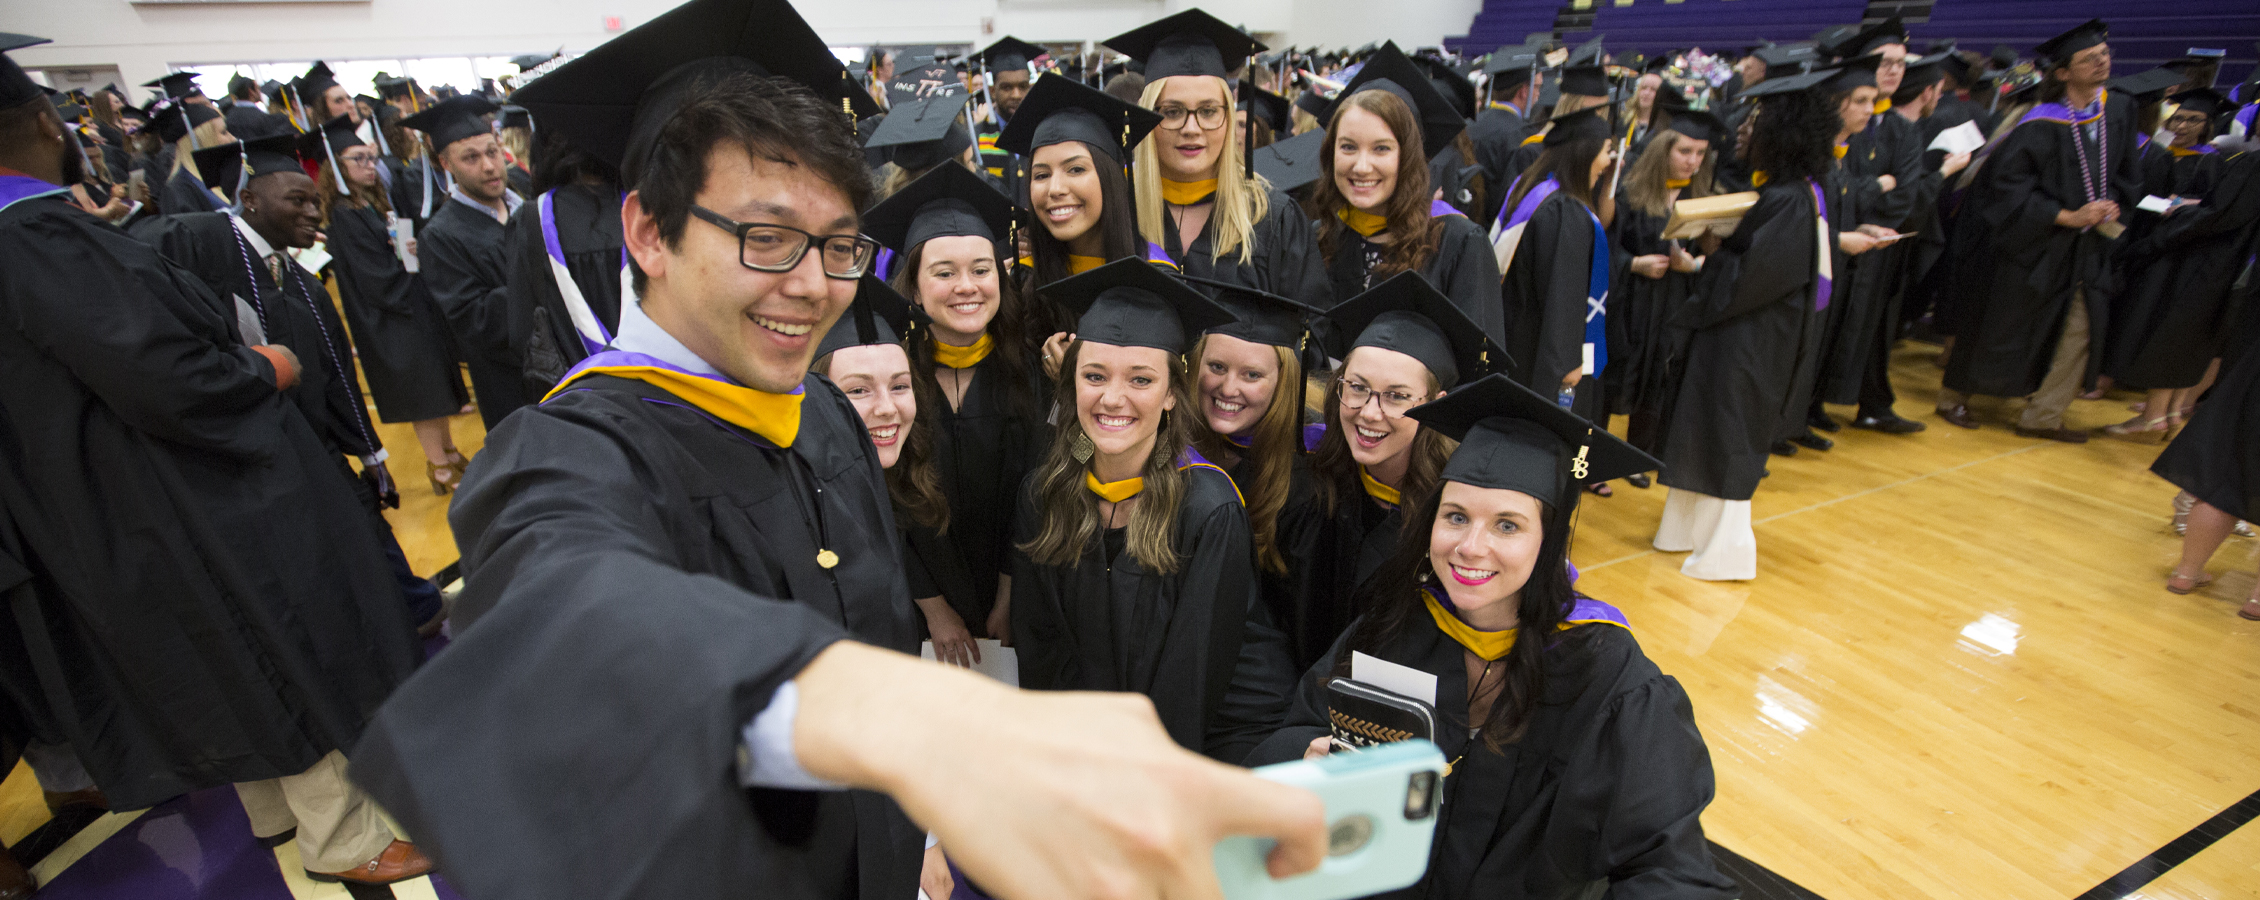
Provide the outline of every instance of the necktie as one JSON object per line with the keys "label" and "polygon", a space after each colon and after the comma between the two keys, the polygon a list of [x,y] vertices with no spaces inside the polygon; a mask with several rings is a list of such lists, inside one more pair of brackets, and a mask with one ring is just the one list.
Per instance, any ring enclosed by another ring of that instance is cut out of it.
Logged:
{"label": "necktie", "polygon": [[267,258],[270,273],[277,286],[281,288],[281,275],[283,263],[283,255],[281,251],[277,251]]}

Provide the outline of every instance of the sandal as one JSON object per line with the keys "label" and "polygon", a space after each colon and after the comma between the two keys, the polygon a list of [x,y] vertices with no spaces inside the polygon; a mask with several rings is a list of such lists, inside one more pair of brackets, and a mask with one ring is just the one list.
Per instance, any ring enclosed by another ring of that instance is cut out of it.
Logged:
{"label": "sandal", "polygon": [[1605,482],[1591,484],[1585,485],[1585,491],[1604,498],[1613,497],[1613,489]]}
{"label": "sandal", "polygon": [[2170,415],[2144,420],[2141,415],[2122,423],[2106,426],[2101,430],[2106,434],[2114,436],[2147,435],[2155,434],[2163,438],[2172,431],[2177,417]]}
{"label": "sandal", "polygon": [[2241,618],[2249,620],[2260,621],[2260,592],[2246,599],[2238,613]]}
{"label": "sandal", "polygon": [[435,496],[445,496],[451,493],[460,482],[463,472],[451,463],[434,463],[427,461],[427,477]]}
{"label": "sandal", "polygon": [[2181,595],[2191,594],[2211,584],[2213,579],[2210,575],[2202,573],[2196,576],[2185,576],[2177,568],[2170,573],[2165,587],[2169,592]]}
{"label": "sandal", "polygon": [[2171,527],[2175,534],[2185,536],[2187,532],[2187,518],[2195,505],[2196,497],[2185,490],[2178,493],[2173,500],[2173,514],[2171,518]]}

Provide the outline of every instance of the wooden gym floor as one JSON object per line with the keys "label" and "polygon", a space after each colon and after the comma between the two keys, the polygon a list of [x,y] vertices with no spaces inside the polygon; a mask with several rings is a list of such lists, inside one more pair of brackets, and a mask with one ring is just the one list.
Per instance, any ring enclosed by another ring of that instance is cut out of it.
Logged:
{"label": "wooden gym floor", "polygon": [[[1704,818],[1709,837],[1762,870],[1736,870],[1748,897],[1897,898],[2260,897],[2260,826],[2236,827],[2260,812],[2260,625],[2234,615],[2252,585],[2260,542],[2231,536],[2209,568],[2220,580],[2194,596],[2173,596],[2161,586],[2180,544],[2167,526],[2173,488],[2146,471],[2160,445],[2100,437],[2083,447],[2016,438],[2006,427],[2014,401],[1976,407],[1988,426],[1965,432],[1928,415],[1938,378],[1930,345],[1905,344],[1893,361],[1900,413],[1932,426],[1909,437],[1843,430],[1835,450],[1776,459],[1753,505],[1761,556],[1757,581],[1707,584],[1678,574],[1681,558],[1648,546],[1667,490],[1616,486],[1614,499],[1586,498],[1575,555],[1584,591],[1624,608],[1648,654],[1689,691],[1718,775],[1718,797]],[[442,499],[430,495],[412,432],[403,425],[383,427],[405,503],[389,515],[416,570],[428,574],[456,558]],[[14,843],[47,818],[27,771],[20,767],[0,788],[0,838]],[[2068,423],[2089,429],[2128,418],[2126,397],[2075,404]],[[484,434],[475,414],[454,420],[458,446],[474,453]]]}

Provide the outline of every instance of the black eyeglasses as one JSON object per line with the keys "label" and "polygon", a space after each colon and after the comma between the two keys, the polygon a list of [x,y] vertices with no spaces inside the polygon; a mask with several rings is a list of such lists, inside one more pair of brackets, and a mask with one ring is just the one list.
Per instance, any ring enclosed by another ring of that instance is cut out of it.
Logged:
{"label": "black eyeglasses", "polygon": [[837,235],[821,236],[784,225],[737,222],[696,204],[689,209],[693,215],[737,236],[740,243],[740,261],[746,268],[771,273],[787,272],[798,266],[810,246],[820,244],[820,261],[826,277],[848,280],[861,278],[876,253],[878,242],[858,235]]}

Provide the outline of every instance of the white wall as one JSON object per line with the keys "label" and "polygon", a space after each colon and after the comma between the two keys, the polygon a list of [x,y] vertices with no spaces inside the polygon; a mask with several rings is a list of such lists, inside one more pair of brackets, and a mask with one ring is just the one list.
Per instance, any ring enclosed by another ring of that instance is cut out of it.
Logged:
{"label": "white wall", "polygon": [[[505,56],[564,48],[580,52],[605,41],[604,17],[617,16],[630,28],[676,5],[676,0],[372,0],[342,3],[258,3],[136,4],[123,0],[0,0],[0,28],[54,39],[54,43],[15,52],[9,55],[27,68],[117,66],[130,84],[152,80],[176,66],[317,59],[336,60],[463,56]],[[1196,6],[1254,31],[1279,34],[1286,43],[1354,46],[1386,36],[1409,48],[1464,32],[1481,0],[943,0],[793,0],[804,17],[833,45],[880,43],[984,43],[1007,33],[1035,41],[1098,40],[1176,10]],[[217,94],[225,86],[206,83],[205,90]]]}

